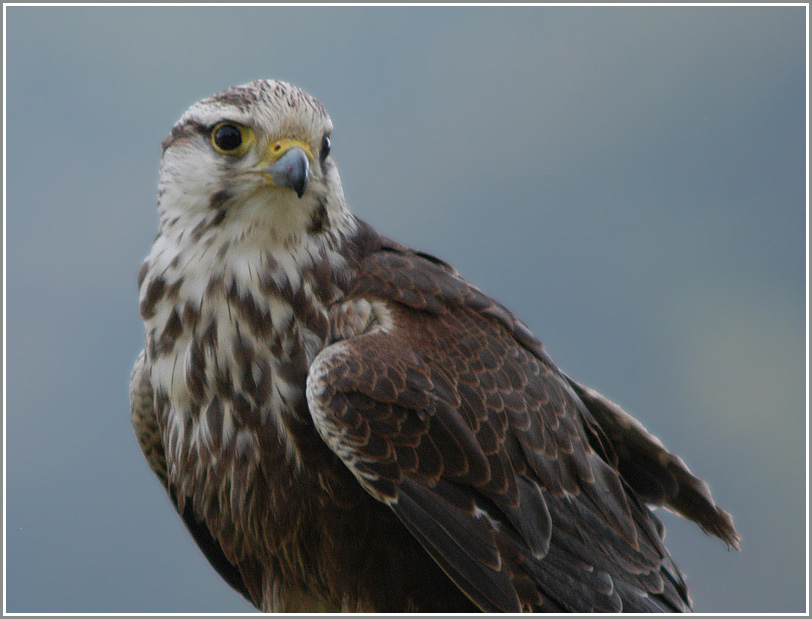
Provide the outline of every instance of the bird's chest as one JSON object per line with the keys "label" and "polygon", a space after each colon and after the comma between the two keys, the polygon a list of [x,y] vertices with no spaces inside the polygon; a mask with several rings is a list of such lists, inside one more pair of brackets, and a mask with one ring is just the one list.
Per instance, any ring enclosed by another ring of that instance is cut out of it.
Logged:
{"label": "bird's chest", "polygon": [[[266,539],[269,552],[286,540],[267,538],[267,531],[297,531],[304,516],[326,498],[336,462],[312,427],[305,396],[305,385],[309,364],[327,342],[329,329],[325,302],[306,287],[289,291],[289,299],[277,294],[251,292],[223,279],[210,278],[200,299],[184,298],[182,286],[166,283],[161,300],[155,303],[147,327],[147,349],[151,362],[151,379],[156,395],[156,410],[163,437],[169,483],[175,488],[179,503],[192,502],[197,517],[214,529],[228,555],[236,558],[245,554],[249,539]],[[302,467],[301,454],[307,456],[307,467]]]}

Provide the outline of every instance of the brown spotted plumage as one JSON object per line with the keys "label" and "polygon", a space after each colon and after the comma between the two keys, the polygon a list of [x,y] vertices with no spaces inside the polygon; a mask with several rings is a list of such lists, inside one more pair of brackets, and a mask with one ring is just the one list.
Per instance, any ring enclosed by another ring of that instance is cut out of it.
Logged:
{"label": "brown spotted plumage", "polygon": [[222,92],[189,108],[164,141],[159,196],[160,230],[138,276],[146,342],[131,377],[131,414],[139,445],[204,554],[228,583],[264,611],[440,612],[597,611],[687,611],[691,605],[684,579],[663,544],[664,529],[648,505],[670,508],[736,548],[739,539],[729,515],[716,506],[705,483],[621,408],[561,373],[526,326],[511,312],[468,283],[446,262],[387,240],[348,211],[328,145],[332,124],[320,103],[293,85],[260,80]]}

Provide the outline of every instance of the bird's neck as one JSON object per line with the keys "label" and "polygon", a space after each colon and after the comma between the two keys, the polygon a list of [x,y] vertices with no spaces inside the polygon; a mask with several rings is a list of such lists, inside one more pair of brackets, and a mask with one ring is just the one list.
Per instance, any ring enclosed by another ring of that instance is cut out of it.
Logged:
{"label": "bird's neck", "polygon": [[[205,290],[215,284],[213,280],[220,279],[226,287],[242,294],[263,289],[270,291],[274,288],[296,292],[300,288],[303,277],[312,269],[342,270],[345,266],[339,249],[356,231],[358,222],[343,205],[329,205],[317,198],[313,204],[302,202],[296,214],[289,205],[244,203],[237,208],[214,208],[177,212],[161,210],[161,227],[145,265],[153,279],[160,279],[183,300],[198,304],[203,301]],[[145,287],[139,282],[143,294]]]}

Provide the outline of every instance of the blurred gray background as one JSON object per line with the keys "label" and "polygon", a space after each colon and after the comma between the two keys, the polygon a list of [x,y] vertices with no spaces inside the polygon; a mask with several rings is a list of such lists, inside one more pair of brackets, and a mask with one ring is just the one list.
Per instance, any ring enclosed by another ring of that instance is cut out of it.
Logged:
{"label": "blurred gray background", "polygon": [[158,226],[154,203],[161,140],[189,104],[225,87],[268,76],[295,82],[322,100],[334,120],[333,151],[353,211],[393,238],[446,258],[478,286],[516,311],[539,336],[562,369],[623,405],[709,482],[717,501],[733,514],[744,541],[740,554],[666,513],[669,547],[688,577],[697,612],[803,612],[805,607],[805,18],[804,7],[260,8],[149,8],[7,7],[7,15],[7,512],[7,610],[11,612],[246,612],[252,609],[209,568],[144,462],[130,429],[127,394],[130,367],[143,344],[135,277]]}

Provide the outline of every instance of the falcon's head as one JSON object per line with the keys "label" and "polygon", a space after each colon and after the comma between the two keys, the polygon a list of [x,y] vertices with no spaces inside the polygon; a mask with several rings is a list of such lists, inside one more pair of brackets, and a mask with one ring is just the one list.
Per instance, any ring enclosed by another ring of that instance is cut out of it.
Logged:
{"label": "falcon's head", "polygon": [[331,120],[320,102],[294,85],[274,80],[259,80],[228,89],[196,103],[184,113],[162,144],[163,152],[158,196],[162,228],[171,227],[187,231],[207,229],[215,217],[218,229],[230,231],[231,239],[246,239],[258,233],[264,243],[288,244],[331,223],[339,224],[348,217],[338,172],[330,156]]}

